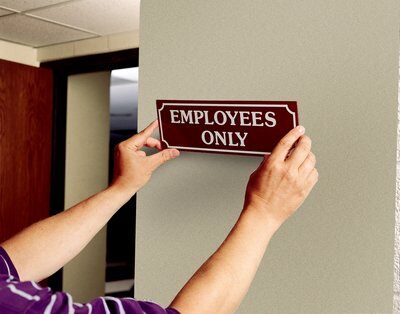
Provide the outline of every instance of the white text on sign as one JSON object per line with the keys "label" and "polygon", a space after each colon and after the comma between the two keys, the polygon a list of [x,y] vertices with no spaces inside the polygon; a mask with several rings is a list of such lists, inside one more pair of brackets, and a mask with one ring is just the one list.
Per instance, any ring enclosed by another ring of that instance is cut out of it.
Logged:
{"label": "white text on sign", "polygon": [[[272,127],[276,126],[275,112],[268,112],[264,113],[255,111],[225,111],[219,110],[210,115],[208,110],[170,110],[171,123],[176,124],[193,124],[216,125],[245,126]],[[225,132],[204,130],[201,135],[202,142],[207,145],[211,145],[238,146],[245,147],[245,140],[248,134],[245,132]]]}

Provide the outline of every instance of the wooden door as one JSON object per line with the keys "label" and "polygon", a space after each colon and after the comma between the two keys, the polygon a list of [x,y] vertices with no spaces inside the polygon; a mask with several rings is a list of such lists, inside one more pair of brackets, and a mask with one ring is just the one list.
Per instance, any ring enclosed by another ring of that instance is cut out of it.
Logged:
{"label": "wooden door", "polygon": [[11,62],[0,60],[0,243],[24,228],[39,220],[49,216],[50,202],[51,146],[52,136],[52,74],[51,70],[33,67]]}

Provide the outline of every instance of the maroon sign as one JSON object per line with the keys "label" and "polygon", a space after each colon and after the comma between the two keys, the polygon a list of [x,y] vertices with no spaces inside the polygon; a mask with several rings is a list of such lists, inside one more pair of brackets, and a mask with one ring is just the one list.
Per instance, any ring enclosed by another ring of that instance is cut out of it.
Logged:
{"label": "maroon sign", "polygon": [[277,143],[288,131],[298,125],[297,103],[293,101],[237,101],[183,100],[157,100],[157,110],[160,134],[160,138],[163,148],[173,148],[191,151],[259,155],[270,154]]}

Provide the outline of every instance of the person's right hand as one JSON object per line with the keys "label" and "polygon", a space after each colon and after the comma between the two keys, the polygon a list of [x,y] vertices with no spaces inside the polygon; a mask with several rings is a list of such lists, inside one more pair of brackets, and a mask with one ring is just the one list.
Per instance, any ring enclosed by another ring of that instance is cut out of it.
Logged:
{"label": "person's right hand", "polygon": [[[315,167],[316,159],[314,155],[311,151],[311,142],[310,138],[304,135],[304,127],[298,126],[290,131],[287,135],[282,138],[273,151],[271,155],[266,155],[263,162],[260,165],[251,175],[246,189],[245,206],[245,210],[250,209],[258,210],[270,220],[274,222],[278,227],[290,216],[296,211],[306,198],[318,180],[318,173]],[[295,149],[292,147],[296,143]]]}
{"label": "person's right hand", "polygon": [[[179,156],[180,152],[176,149],[166,149],[162,150],[161,144],[159,140],[152,137],[152,134],[158,126],[158,121],[156,120],[139,133],[124,141],[118,144],[115,149],[114,160],[114,172],[113,181],[111,185],[119,187],[132,195],[145,185],[149,180],[153,172],[164,163]],[[141,149],[144,146],[155,148],[159,150],[159,152],[149,156]]]}

